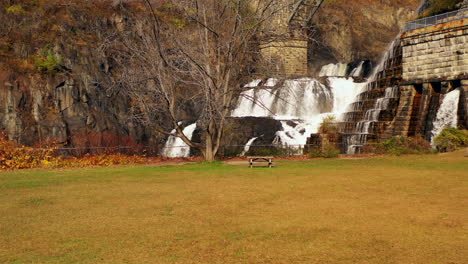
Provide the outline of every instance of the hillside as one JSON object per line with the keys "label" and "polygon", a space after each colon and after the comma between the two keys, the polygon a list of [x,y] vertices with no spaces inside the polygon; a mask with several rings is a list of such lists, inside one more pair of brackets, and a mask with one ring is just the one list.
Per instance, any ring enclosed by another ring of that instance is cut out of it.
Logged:
{"label": "hillside", "polygon": [[343,0],[326,0],[323,5],[322,8],[313,21],[317,24],[317,31],[314,37],[317,41],[313,51],[312,66],[315,70],[324,64],[332,62],[349,62],[363,60],[370,60],[374,62],[378,61],[383,52],[403,27],[405,22],[412,20],[416,17],[416,10],[420,3],[420,0],[396,0],[392,1],[366,0],[355,0],[351,1]]}
{"label": "hillside", "polygon": [[[1,0],[0,5],[0,130],[5,130],[10,138],[30,145],[51,139],[74,146],[93,146],[111,144],[126,144],[139,142],[161,144],[165,136],[134,120],[129,112],[133,102],[120,90],[113,89],[119,82],[120,69],[113,59],[113,55],[103,48],[114,32],[124,29],[130,19],[138,25],[138,13],[141,7],[137,5],[110,5],[108,1],[13,1]],[[346,0],[327,0],[314,21],[318,26],[314,38],[317,44],[312,50],[314,56],[311,63],[311,69],[317,69],[326,63],[337,61],[348,62],[367,59],[375,62],[398,32],[404,22],[415,17],[418,1]],[[178,22],[176,14],[168,13],[163,4],[157,14],[160,18]],[[186,113],[193,113],[190,105],[179,110]],[[186,119],[194,119],[188,114]]]}

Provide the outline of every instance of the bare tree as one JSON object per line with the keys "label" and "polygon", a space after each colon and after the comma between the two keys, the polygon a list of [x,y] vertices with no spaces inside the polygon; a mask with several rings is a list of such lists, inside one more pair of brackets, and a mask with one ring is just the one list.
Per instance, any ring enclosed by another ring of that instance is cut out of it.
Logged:
{"label": "bare tree", "polygon": [[[167,125],[175,127],[178,136],[189,146],[200,150],[207,161],[213,161],[219,149],[226,123],[242,89],[241,85],[252,77],[248,67],[254,64],[257,56],[259,36],[271,36],[271,27],[266,26],[274,15],[284,6],[281,0],[177,0],[167,2],[161,7],[152,1],[144,0],[144,8],[147,20],[143,22],[137,22],[131,26],[131,30],[124,30],[114,47],[120,53],[114,59],[123,66],[121,87],[128,91],[134,102],[135,118],[147,123],[162,133],[167,133]],[[179,123],[181,116],[179,109],[182,105],[191,103],[196,106],[197,125],[201,133],[201,142],[195,142],[187,137]]]}

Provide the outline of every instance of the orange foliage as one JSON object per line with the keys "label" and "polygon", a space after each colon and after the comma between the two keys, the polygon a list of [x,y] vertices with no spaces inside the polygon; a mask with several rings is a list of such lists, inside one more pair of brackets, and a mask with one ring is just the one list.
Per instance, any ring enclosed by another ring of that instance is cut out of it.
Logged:
{"label": "orange foliage", "polygon": [[129,156],[121,154],[110,154],[93,155],[87,154],[80,158],[71,158],[62,160],[60,167],[81,167],[104,166],[120,165],[137,164],[142,164],[147,162],[147,159],[144,157],[133,155],[134,156]]}
{"label": "orange foliage", "polygon": [[32,148],[19,145],[7,140],[3,135],[0,135],[0,169],[21,169],[41,167],[56,164],[61,159],[53,155],[56,149],[51,147],[47,148]]}
{"label": "orange foliage", "polygon": [[79,167],[102,166],[137,164],[145,163],[149,160],[148,158],[134,155],[132,156],[120,154],[107,154],[91,155],[87,154],[80,158],[73,157],[71,158],[66,158],[62,157],[57,154],[58,147],[52,147],[32,148],[17,144],[8,140],[4,136],[0,135],[0,170],[42,168],[56,168]]}

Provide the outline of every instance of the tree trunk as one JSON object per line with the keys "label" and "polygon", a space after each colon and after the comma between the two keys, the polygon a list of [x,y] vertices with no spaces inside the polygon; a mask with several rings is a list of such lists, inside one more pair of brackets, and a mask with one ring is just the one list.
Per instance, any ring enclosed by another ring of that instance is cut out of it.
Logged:
{"label": "tree trunk", "polygon": [[208,133],[206,133],[205,140],[205,150],[203,151],[202,152],[206,161],[210,162],[215,161],[216,152],[214,151],[213,147],[213,141],[211,135]]}

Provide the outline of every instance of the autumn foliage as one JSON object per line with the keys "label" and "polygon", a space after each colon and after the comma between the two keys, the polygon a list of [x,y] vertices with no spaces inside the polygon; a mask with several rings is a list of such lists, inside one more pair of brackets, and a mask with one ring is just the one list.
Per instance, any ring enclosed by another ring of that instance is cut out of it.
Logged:
{"label": "autumn foliage", "polygon": [[58,155],[58,146],[50,146],[38,148],[34,148],[16,144],[8,140],[4,136],[0,136],[0,169],[6,170],[11,169],[51,168],[83,167],[98,166],[124,165],[131,164],[139,164],[148,162],[147,158],[141,156],[118,154],[103,154],[93,155],[87,154],[81,157],[65,157]]}
{"label": "autumn foliage", "polygon": [[60,159],[54,156],[55,148],[34,148],[23,146],[17,145],[12,142],[7,140],[4,136],[0,135],[0,169],[22,169],[29,168],[46,167],[57,163]]}

